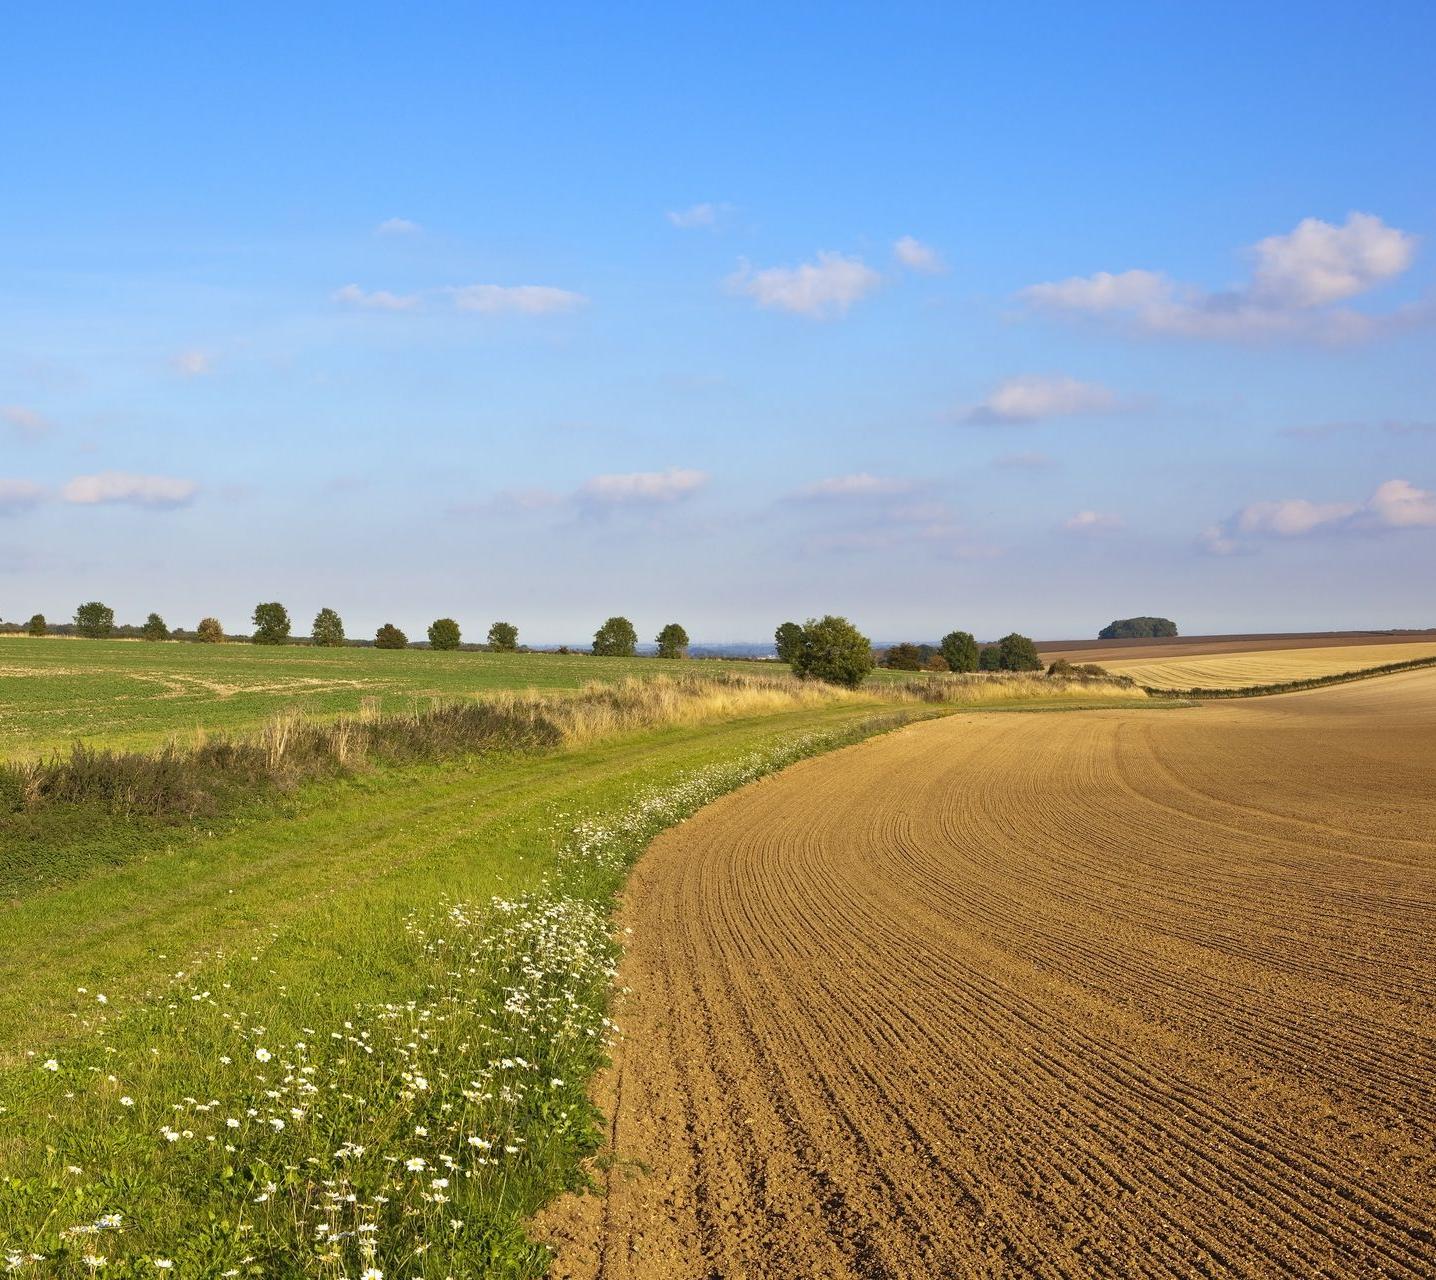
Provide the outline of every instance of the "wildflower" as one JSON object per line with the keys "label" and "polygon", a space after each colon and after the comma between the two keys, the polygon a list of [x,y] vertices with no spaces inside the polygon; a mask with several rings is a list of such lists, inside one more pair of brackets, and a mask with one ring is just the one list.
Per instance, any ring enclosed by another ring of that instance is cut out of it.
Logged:
{"label": "wildflower", "polygon": [[49,1058],[42,1065],[44,1069],[52,1072],[56,1072],[60,1069],[58,1061],[53,1058]]}
{"label": "wildflower", "polygon": [[126,1107],[134,1107],[134,1099],[127,1095],[120,1097],[119,1102],[120,1105]]}
{"label": "wildflower", "polygon": [[156,1258],[153,1263],[158,1269],[165,1270],[173,1269],[175,1264],[171,1259],[163,1258]]}
{"label": "wildflower", "polygon": [[260,1047],[255,1050],[254,1057],[261,1062],[269,1062],[273,1056],[266,1048]]}
{"label": "wildflower", "polygon": [[383,1272],[379,1269],[371,1266],[361,1273],[360,1280],[383,1280]]}
{"label": "wildflower", "polygon": [[100,1256],[87,1254],[83,1256],[82,1261],[84,1265],[92,1270],[99,1270],[107,1265],[107,1258]]}
{"label": "wildflower", "polygon": [[424,1170],[427,1166],[425,1159],[422,1157],[413,1157],[406,1160],[405,1165],[406,1169],[410,1171],[417,1172]]}

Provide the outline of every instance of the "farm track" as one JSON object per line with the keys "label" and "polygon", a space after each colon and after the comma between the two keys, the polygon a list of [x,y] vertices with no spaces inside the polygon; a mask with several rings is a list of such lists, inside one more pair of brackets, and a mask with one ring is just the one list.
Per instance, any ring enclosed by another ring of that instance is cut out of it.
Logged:
{"label": "farm track", "polygon": [[607,1196],[571,1198],[544,1221],[560,1248],[554,1276],[637,1280],[692,1277],[1428,1277],[1436,1275],[1436,975],[1430,948],[1436,917],[1436,673],[1421,671],[1316,692],[1188,711],[950,717],[799,766],[722,801],[658,840],[635,871],[624,913],[634,932],[624,966],[623,1042],[599,1100],[614,1120]]}

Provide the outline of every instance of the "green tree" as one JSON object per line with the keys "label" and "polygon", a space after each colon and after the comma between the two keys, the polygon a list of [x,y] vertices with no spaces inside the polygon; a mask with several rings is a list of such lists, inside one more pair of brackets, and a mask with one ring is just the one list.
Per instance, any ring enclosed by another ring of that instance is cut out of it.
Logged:
{"label": "green tree", "polygon": [[251,640],[254,644],[265,645],[282,645],[286,643],[290,634],[292,624],[286,608],[279,601],[257,604],[253,613],[252,621],[256,629]]}
{"label": "green tree", "polygon": [[1160,617],[1142,616],[1116,620],[1100,630],[1098,635],[1098,639],[1157,638],[1169,638],[1178,636],[1176,624],[1169,619]]}
{"label": "green tree", "polygon": [[76,611],[74,621],[75,629],[79,635],[88,638],[100,639],[109,637],[114,630],[114,609],[98,601],[83,603]]}
{"label": "green tree", "polygon": [[978,646],[972,634],[965,631],[955,630],[944,636],[939,645],[942,656],[946,659],[949,669],[954,672],[972,672],[978,670]]}
{"label": "green tree", "polygon": [[197,626],[196,636],[197,642],[217,644],[224,642],[224,632],[219,620],[213,617],[204,617]]}
{"label": "green tree", "polygon": [[849,687],[858,687],[874,667],[871,643],[846,618],[828,615],[820,619],[809,619],[802,629],[802,642],[793,664],[794,673],[805,679],[811,678]]}
{"label": "green tree", "polygon": [[664,626],[655,638],[658,648],[657,657],[665,659],[677,659],[685,657],[689,643],[688,634],[681,624],[671,623]]}
{"label": "green tree", "polygon": [[799,623],[789,621],[781,624],[775,631],[775,641],[777,657],[783,662],[794,663],[801,649],[803,629]]}
{"label": "green tree", "polygon": [[592,652],[596,656],[633,657],[638,637],[634,626],[627,618],[620,616],[609,617],[595,633]]}
{"label": "green tree", "polygon": [[314,619],[311,630],[311,640],[313,645],[320,647],[342,647],[345,642],[345,634],[342,620],[335,610],[325,606],[319,610]]}
{"label": "green tree", "polygon": [[886,668],[895,670],[914,671],[922,670],[923,656],[918,645],[910,643],[902,643],[888,647],[883,656],[882,665]]}
{"label": "green tree", "polygon": [[406,648],[408,643],[405,633],[393,624],[387,622],[378,628],[375,639],[375,648],[397,650]]}
{"label": "green tree", "polygon": [[998,642],[999,659],[1001,669],[1009,671],[1039,671],[1043,669],[1043,664],[1031,639],[1017,633],[1010,633]]}
{"label": "green tree", "polygon": [[492,624],[488,632],[487,641],[490,648],[495,651],[510,652],[516,650],[518,642],[518,630],[515,625],[507,622],[499,621]]}
{"label": "green tree", "polygon": [[995,644],[982,645],[979,652],[978,666],[980,671],[995,671],[1001,669],[1001,654],[999,646]]}
{"label": "green tree", "polygon": [[165,641],[170,639],[170,633],[160,614],[151,611],[141,629],[141,638],[147,641]]}
{"label": "green tree", "polygon": [[429,627],[427,633],[431,650],[457,650],[461,642],[461,631],[458,623],[449,617],[435,620]]}
{"label": "green tree", "polygon": [[31,617],[27,625],[27,633],[33,637],[44,637],[47,633],[47,624],[44,615],[37,613]]}

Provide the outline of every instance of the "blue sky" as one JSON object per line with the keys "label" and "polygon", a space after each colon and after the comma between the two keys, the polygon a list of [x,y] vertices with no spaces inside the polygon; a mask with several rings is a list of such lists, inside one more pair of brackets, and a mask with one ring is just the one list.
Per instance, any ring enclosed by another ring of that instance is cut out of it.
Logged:
{"label": "blue sky", "polygon": [[1187,632],[1436,625],[1436,165],[1435,11],[1428,5],[1143,5],[605,7],[45,5],[8,14],[0,91],[0,618],[63,617],[94,596],[133,620],[156,608],[175,626],[212,614],[241,631],[256,600],[285,600],[303,630],[321,604],[338,608],[354,635],[391,619],[413,633],[443,613],[475,633],[504,616],[531,642],[582,640],[610,612],[628,613],[645,636],[676,617],[702,640],[764,639],[783,618],[842,611],[878,638],[933,637],[953,627],[1069,638],[1127,613],[1167,613]]}

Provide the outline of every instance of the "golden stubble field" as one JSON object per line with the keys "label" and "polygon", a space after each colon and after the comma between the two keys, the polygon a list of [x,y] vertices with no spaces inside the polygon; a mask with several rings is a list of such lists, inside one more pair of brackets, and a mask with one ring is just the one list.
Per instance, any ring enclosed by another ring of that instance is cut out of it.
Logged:
{"label": "golden stubble field", "polygon": [[614,1119],[606,1196],[569,1199],[544,1221],[560,1250],[557,1277],[796,1276],[1431,1277],[1436,1198],[1436,987],[1431,930],[1436,896],[1436,672],[1419,671],[1311,692],[1180,710],[952,716],[811,761],[720,801],[658,840],[638,866],[625,901],[624,1039],[599,1097]]}
{"label": "golden stubble field", "polygon": [[1229,689],[1319,678],[1412,660],[1436,658],[1436,641],[1267,649],[1209,654],[1154,656],[1108,661],[1103,664],[1114,673],[1130,676],[1144,686],[1165,689]]}

